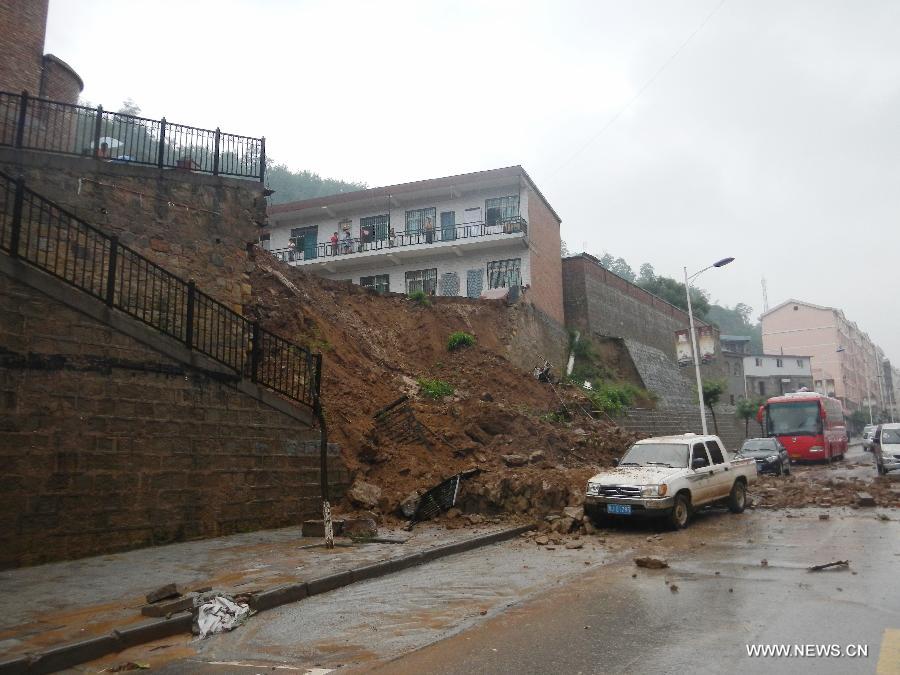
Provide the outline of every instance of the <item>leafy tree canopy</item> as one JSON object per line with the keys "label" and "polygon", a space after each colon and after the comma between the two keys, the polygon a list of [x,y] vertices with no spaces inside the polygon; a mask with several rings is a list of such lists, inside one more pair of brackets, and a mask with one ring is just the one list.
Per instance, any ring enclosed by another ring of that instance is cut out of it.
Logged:
{"label": "leafy tree canopy", "polygon": [[269,201],[274,204],[296,201],[352,191],[367,189],[366,183],[349,182],[332,178],[324,178],[317,174],[308,170],[294,171],[283,164],[277,164],[267,158],[266,181],[269,188],[275,191]]}

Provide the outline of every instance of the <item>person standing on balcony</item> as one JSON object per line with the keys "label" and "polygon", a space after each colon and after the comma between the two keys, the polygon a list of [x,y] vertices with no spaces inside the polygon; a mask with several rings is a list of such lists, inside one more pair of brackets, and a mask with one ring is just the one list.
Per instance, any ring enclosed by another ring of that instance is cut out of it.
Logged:
{"label": "person standing on balcony", "polygon": [[338,253],[338,244],[339,240],[337,231],[336,230],[330,238],[330,244],[331,248],[332,256],[336,256]]}
{"label": "person standing on balcony", "polygon": [[433,221],[430,217],[426,217],[424,225],[424,229],[425,233],[426,243],[430,244],[433,243],[434,227]]}
{"label": "person standing on balcony", "polygon": [[350,231],[346,230],[343,237],[343,253],[352,253],[352,239]]}

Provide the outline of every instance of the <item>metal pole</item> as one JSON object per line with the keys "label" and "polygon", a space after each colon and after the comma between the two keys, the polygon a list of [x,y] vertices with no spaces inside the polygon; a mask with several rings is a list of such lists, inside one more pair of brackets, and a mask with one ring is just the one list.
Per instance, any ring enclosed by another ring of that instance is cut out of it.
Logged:
{"label": "metal pole", "polygon": [[701,415],[702,431],[703,435],[707,435],[708,431],[703,394],[702,384],[699,361],[699,356],[692,312],[692,305],[690,295],[690,287],[686,267],[684,267],[684,276],[689,318],[689,322],[692,344],[699,406]]}
{"label": "metal pole", "polygon": [[321,376],[322,358],[319,354],[315,361],[316,369],[313,375],[315,397],[314,404],[314,412],[317,419],[320,431],[320,485],[323,508],[323,525],[326,548],[334,548],[334,540],[333,527],[329,497],[327,456],[328,442],[327,426],[320,395],[321,385]]}
{"label": "metal pole", "polygon": [[166,131],[166,119],[164,116],[160,122],[160,130],[158,144],[157,165],[161,170],[164,166],[165,157]]}

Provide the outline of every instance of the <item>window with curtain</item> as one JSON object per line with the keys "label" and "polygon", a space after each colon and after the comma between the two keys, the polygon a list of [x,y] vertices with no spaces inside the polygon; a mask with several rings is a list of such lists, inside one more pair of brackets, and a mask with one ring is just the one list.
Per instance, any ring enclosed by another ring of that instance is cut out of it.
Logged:
{"label": "window with curtain", "polygon": [[406,211],[406,234],[416,234],[425,232],[425,224],[429,218],[433,229],[435,225],[436,207],[420,209]]}
{"label": "window with curtain", "polygon": [[487,264],[488,286],[490,289],[501,288],[506,288],[521,285],[521,258],[517,259],[510,259],[490,262]]}
{"label": "window with curtain", "polygon": [[360,218],[360,238],[361,242],[366,243],[387,240],[390,227],[390,218],[389,214],[384,214],[380,215]]}
{"label": "window with curtain", "polygon": [[409,271],[405,273],[406,289],[406,293],[409,294],[419,291],[432,295],[436,293],[437,279],[437,272],[436,268]]}
{"label": "window with curtain", "polygon": [[487,199],[485,202],[486,225],[491,225],[519,217],[519,195],[511,195],[509,196]]}
{"label": "window with curtain", "polygon": [[389,292],[389,274],[384,274],[382,275],[377,275],[361,277],[360,280],[360,284],[362,287],[374,290],[379,293],[385,293]]}

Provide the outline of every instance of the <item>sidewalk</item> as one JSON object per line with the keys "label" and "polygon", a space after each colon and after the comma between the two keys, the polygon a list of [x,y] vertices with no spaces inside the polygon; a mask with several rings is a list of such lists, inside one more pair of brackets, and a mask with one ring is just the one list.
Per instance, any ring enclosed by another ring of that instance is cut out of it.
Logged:
{"label": "sidewalk", "polygon": [[232,595],[309,581],[419,554],[436,554],[439,547],[471,541],[485,535],[508,531],[508,525],[488,525],[464,529],[447,530],[439,526],[420,524],[411,533],[400,530],[381,530],[375,542],[356,542],[338,538],[334,549],[325,549],[322,539],[300,537],[297,527],[203,540],[0,572],[0,661],[108,634],[115,630],[159,620],[140,615],[146,594],[168,583],[176,583],[183,592],[209,587]]}

